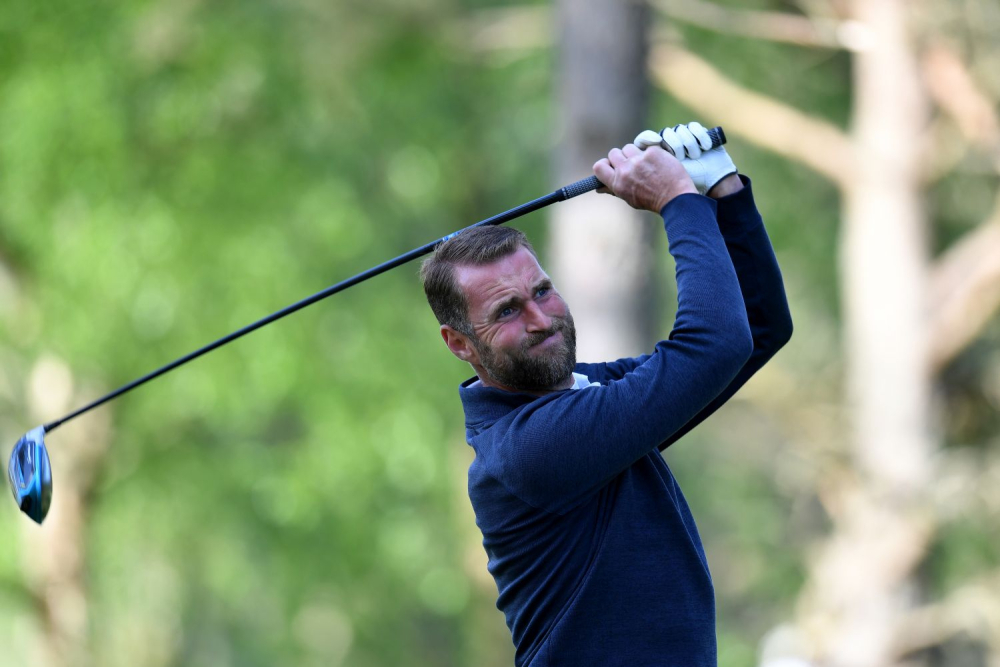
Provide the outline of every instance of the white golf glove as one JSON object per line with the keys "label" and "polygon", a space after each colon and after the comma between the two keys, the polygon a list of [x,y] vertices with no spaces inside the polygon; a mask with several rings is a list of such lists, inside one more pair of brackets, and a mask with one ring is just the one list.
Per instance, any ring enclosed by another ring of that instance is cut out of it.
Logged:
{"label": "white golf glove", "polygon": [[650,146],[658,145],[669,151],[678,158],[691,178],[700,194],[705,194],[720,181],[727,176],[737,173],[737,168],[723,146],[712,149],[712,141],[706,129],[696,122],[665,128],[659,133],[649,130],[642,131],[633,142],[639,148],[644,150]]}

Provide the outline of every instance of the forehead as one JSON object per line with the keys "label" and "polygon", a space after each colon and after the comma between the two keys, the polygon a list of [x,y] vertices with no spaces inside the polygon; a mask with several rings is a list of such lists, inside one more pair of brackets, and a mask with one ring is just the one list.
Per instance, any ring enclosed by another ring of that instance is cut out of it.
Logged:
{"label": "forehead", "polygon": [[459,287],[465,295],[469,306],[469,314],[472,318],[482,310],[503,299],[523,293],[530,293],[531,289],[539,282],[548,278],[533,255],[524,247],[520,247],[515,253],[491,263],[477,266],[464,265],[455,267],[455,278]]}

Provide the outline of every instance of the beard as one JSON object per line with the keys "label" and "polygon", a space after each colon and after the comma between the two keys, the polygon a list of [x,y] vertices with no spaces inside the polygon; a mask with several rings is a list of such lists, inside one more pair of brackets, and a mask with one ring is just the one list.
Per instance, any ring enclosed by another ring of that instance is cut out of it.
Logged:
{"label": "beard", "polygon": [[[548,331],[532,334],[523,341],[520,347],[513,350],[496,349],[483,344],[477,337],[471,340],[479,355],[482,367],[493,381],[516,391],[547,391],[564,382],[572,373],[576,364],[576,342],[575,325],[571,314],[564,317],[553,318],[553,325]],[[530,349],[557,333],[562,333],[562,339],[547,349],[531,354]]]}

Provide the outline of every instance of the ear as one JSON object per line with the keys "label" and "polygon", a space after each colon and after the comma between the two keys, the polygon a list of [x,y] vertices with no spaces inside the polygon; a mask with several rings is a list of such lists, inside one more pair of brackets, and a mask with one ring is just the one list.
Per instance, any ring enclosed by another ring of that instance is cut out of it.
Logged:
{"label": "ear", "polygon": [[467,336],[448,325],[440,325],[441,335],[449,349],[456,357],[471,364],[478,364],[479,360],[478,353]]}

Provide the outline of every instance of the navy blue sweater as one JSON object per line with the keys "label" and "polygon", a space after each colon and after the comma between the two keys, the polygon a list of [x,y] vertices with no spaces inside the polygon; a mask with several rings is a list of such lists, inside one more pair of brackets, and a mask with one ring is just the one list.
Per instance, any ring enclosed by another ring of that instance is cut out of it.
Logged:
{"label": "navy blue sweater", "polygon": [[717,201],[698,195],[681,195],[661,211],[675,264],[679,304],[673,330],[649,355],[607,363],[577,365],[576,370],[600,385],[536,397],[463,382],[460,391],[466,417],[467,440],[477,453],[469,471],[469,492],[499,595],[496,606],[504,612],[515,646],[517,667],[652,666],[716,667],[714,592],[705,554],[693,518],[678,485],[659,452],[717,409],[791,337],[791,322],[779,269],[746,180],[744,190]]}

